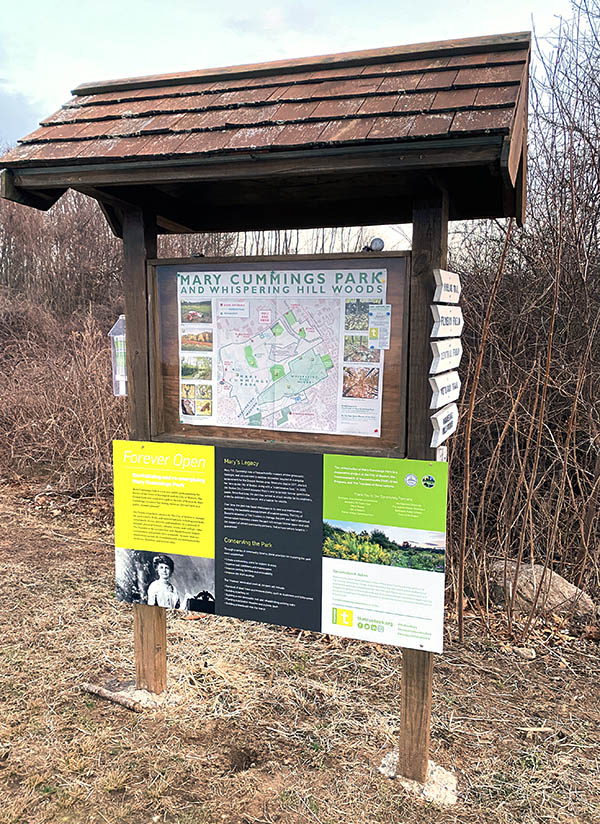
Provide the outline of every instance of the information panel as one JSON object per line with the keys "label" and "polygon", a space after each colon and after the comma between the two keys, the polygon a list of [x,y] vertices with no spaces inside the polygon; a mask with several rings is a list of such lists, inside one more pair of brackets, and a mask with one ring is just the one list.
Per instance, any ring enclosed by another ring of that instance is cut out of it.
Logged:
{"label": "information panel", "polygon": [[225,615],[437,652],[442,651],[447,481],[447,463],[441,462],[215,447],[211,446],[117,441],[114,445],[116,566],[117,594],[121,600]]}
{"label": "information panel", "polygon": [[[184,271],[177,274],[180,405],[180,422],[185,424],[267,429],[296,432],[380,437],[384,349],[389,347],[390,306],[386,305],[387,269],[363,269],[311,270]],[[374,347],[370,317],[378,306],[385,306],[387,338]]]}

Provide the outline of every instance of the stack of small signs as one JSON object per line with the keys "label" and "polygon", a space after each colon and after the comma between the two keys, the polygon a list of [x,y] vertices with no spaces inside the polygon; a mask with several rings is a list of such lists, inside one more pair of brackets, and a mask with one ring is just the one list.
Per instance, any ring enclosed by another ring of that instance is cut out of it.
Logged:
{"label": "stack of small signs", "polygon": [[461,382],[457,371],[462,355],[462,346],[460,338],[463,328],[463,315],[458,303],[461,292],[461,286],[458,274],[435,268],[434,273],[436,285],[434,299],[435,303],[431,306],[434,322],[431,334],[431,346],[433,356],[429,379],[432,390],[431,409],[437,410],[431,417],[433,432],[430,446],[437,449],[447,438],[455,432],[458,424],[458,409],[455,402],[460,394]]}

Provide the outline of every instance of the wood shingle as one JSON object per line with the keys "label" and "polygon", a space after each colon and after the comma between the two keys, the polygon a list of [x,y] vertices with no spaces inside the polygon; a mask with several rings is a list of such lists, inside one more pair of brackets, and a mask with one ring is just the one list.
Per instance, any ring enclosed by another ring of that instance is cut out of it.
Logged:
{"label": "wood shingle", "polygon": [[[274,159],[295,150],[326,152],[346,147],[350,151],[379,145],[382,149],[403,151],[418,143],[433,151],[433,142],[445,138],[450,155],[466,137],[496,145],[499,163],[503,141],[523,141],[522,111],[526,110],[529,44],[529,35],[520,34],[354,53],[221,69],[85,84],[75,89],[70,100],[0,159],[0,165],[22,179],[34,168],[51,170],[58,188],[64,190],[80,167],[82,177],[119,159],[129,164],[190,162],[195,157],[198,163],[252,153],[255,159]],[[515,188],[517,172],[512,149],[512,165],[504,177]],[[507,197],[499,196],[494,202],[507,211]],[[500,207],[494,204],[489,213],[498,213]],[[61,168],[70,172],[61,181]],[[516,135],[514,123],[522,123]]]}

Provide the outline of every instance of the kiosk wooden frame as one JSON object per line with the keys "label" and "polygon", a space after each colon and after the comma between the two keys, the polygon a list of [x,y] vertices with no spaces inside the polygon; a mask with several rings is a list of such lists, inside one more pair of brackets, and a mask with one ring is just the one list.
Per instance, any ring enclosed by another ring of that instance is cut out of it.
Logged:
{"label": "kiosk wooden frame", "polygon": [[[335,451],[386,457],[406,457],[406,395],[407,389],[410,252],[364,253],[343,254],[168,259],[148,261],[149,288],[156,297],[154,304],[154,317],[149,319],[151,345],[149,355],[150,394],[152,439],[167,441],[197,442],[223,446],[303,450],[316,452]],[[339,267],[350,269],[378,267],[387,269],[387,302],[391,304],[394,321],[390,350],[385,353],[381,437],[372,437],[279,431],[273,430],[224,428],[179,424],[173,382],[178,353],[174,311],[174,306],[165,307],[168,286],[165,281],[163,290],[158,273],[166,268],[193,271],[221,271],[229,269],[260,270],[266,266],[292,268],[298,271],[306,270],[312,262],[325,270]]]}
{"label": "kiosk wooden frame", "polygon": [[[413,222],[413,238],[409,295],[408,366],[404,419],[406,456],[432,460],[429,383],[431,312],[435,286],[432,269],[446,269],[448,219],[515,216],[521,223],[525,207],[527,87],[530,40],[528,32],[168,75],[84,84],[75,89],[73,98],[0,160],[0,196],[39,209],[47,209],[70,187],[98,200],[114,233],[123,238],[130,437],[141,441],[161,437],[157,408],[157,383],[152,372],[155,348],[157,233],[233,231]],[[399,773],[423,781],[427,773],[433,662],[432,653],[403,650]],[[137,685],[159,693],[166,687],[166,610],[137,604],[133,609]]]}

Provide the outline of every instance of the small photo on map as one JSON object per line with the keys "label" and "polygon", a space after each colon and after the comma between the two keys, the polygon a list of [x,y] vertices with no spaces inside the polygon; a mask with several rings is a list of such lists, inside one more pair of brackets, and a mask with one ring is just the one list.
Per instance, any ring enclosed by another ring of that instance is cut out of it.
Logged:
{"label": "small photo on map", "polygon": [[212,400],[212,385],[208,384],[196,384],[195,387],[195,399]]}
{"label": "small photo on map", "polygon": [[368,331],[369,323],[369,304],[380,304],[382,300],[377,298],[352,299],[348,298],[345,302],[345,330],[350,331]]}
{"label": "small photo on map", "polygon": [[184,415],[194,416],[196,413],[195,401],[182,397],[181,402],[181,410]]}
{"label": "small photo on map", "polygon": [[212,416],[212,401],[202,401],[198,400],[196,403],[196,415],[208,416]]}
{"label": "small photo on map", "polygon": [[380,350],[372,349],[369,348],[367,335],[346,335],[344,338],[344,361],[352,362],[373,363],[380,363]]}
{"label": "small photo on map", "polygon": [[191,299],[182,298],[180,302],[181,323],[212,323],[212,303],[210,300],[206,301],[200,301],[196,298],[189,298]]}
{"label": "small photo on map", "polygon": [[192,355],[182,355],[180,366],[181,378],[184,380],[203,380],[205,381],[212,380],[212,359],[208,357],[196,357]]}
{"label": "small photo on map", "polygon": [[342,393],[343,397],[352,398],[377,399],[379,392],[379,383],[380,369],[373,367],[344,367],[343,374],[343,389]]}
{"label": "small photo on map", "polygon": [[181,394],[182,398],[192,400],[196,397],[196,384],[190,384],[182,383],[181,386]]}
{"label": "small photo on map", "polygon": [[181,352],[210,352],[213,348],[213,334],[212,330],[198,332],[182,332],[181,339]]}

